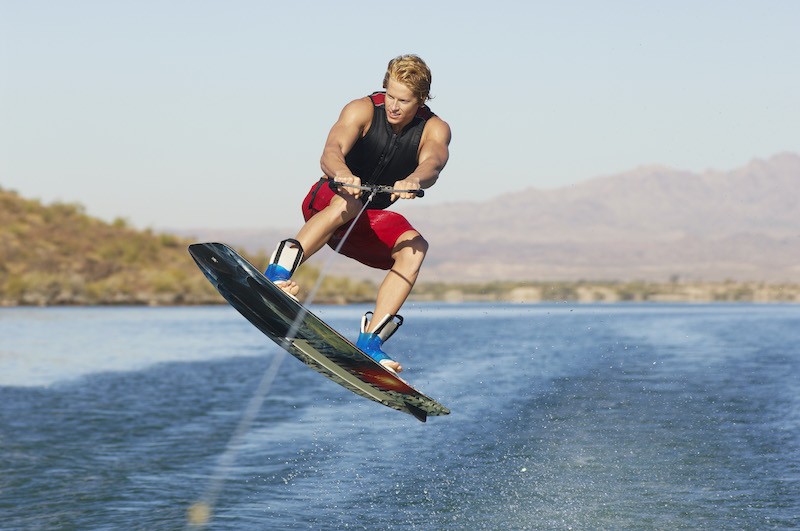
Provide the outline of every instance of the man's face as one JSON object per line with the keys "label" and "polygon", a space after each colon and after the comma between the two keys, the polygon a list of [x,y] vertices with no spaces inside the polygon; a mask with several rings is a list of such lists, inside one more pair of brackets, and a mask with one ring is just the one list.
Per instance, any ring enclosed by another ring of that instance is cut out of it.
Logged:
{"label": "man's face", "polygon": [[404,127],[411,122],[420,106],[419,100],[409,88],[403,84],[389,78],[386,89],[385,108],[387,117],[395,132],[399,132]]}

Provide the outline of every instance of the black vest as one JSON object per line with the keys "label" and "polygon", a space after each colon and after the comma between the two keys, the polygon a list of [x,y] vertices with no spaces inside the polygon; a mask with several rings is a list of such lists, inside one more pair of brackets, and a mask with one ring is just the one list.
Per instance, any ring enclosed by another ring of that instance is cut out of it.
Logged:
{"label": "black vest", "polygon": [[[366,135],[358,139],[345,158],[345,162],[352,173],[361,179],[363,184],[375,184],[391,186],[397,181],[406,178],[418,167],[417,155],[423,131],[428,119],[436,115],[426,106],[420,107],[411,122],[398,134],[394,134],[386,116],[384,92],[377,92],[370,95],[373,105],[373,119]],[[388,194],[379,194],[370,204],[368,208],[375,209],[384,209],[392,204]]]}

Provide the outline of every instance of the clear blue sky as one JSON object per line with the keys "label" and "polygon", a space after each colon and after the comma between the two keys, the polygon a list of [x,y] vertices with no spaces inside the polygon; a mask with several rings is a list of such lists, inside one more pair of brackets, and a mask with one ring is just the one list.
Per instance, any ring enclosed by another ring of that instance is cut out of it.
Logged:
{"label": "clear blue sky", "polygon": [[800,151],[800,1],[532,1],[334,2],[212,1],[0,0],[0,186],[48,203],[55,200],[83,203],[90,214],[109,220],[120,216],[141,228],[300,226],[299,202],[320,174],[319,157],[327,133],[345,103],[379,88],[388,59],[406,51],[421,55],[433,70],[432,107],[453,129],[450,163],[424,201],[431,203],[482,199],[531,187],[556,188],[653,163],[692,171],[729,170],[782,151]]}

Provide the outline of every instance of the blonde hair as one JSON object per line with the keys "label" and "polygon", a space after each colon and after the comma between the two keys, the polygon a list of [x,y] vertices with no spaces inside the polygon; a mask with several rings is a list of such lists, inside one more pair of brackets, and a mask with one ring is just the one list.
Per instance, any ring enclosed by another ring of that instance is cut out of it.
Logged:
{"label": "blonde hair", "polygon": [[389,62],[383,82],[383,88],[387,88],[388,82],[391,79],[401,83],[408,87],[419,100],[420,104],[423,104],[430,99],[430,88],[432,76],[430,70],[424,61],[418,56],[409,54],[396,57]]}

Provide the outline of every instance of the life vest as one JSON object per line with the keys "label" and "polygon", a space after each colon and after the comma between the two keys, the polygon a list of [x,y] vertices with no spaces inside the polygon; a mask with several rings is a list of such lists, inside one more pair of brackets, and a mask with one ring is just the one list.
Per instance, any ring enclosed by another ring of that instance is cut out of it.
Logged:
{"label": "life vest", "polygon": [[[411,122],[398,134],[394,134],[386,116],[385,103],[385,92],[376,92],[369,96],[373,104],[373,115],[370,127],[366,134],[357,140],[350,152],[345,156],[345,161],[352,174],[360,178],[363,184],[374,184],[392,186],[396,181],[404,179],[418,167],[417,155],[423,131],[428,119],[436,115],[426,106],[420,107]],[[376,209],[384,209],[393,203],[387,194],[378,194],[367,208]]]}

